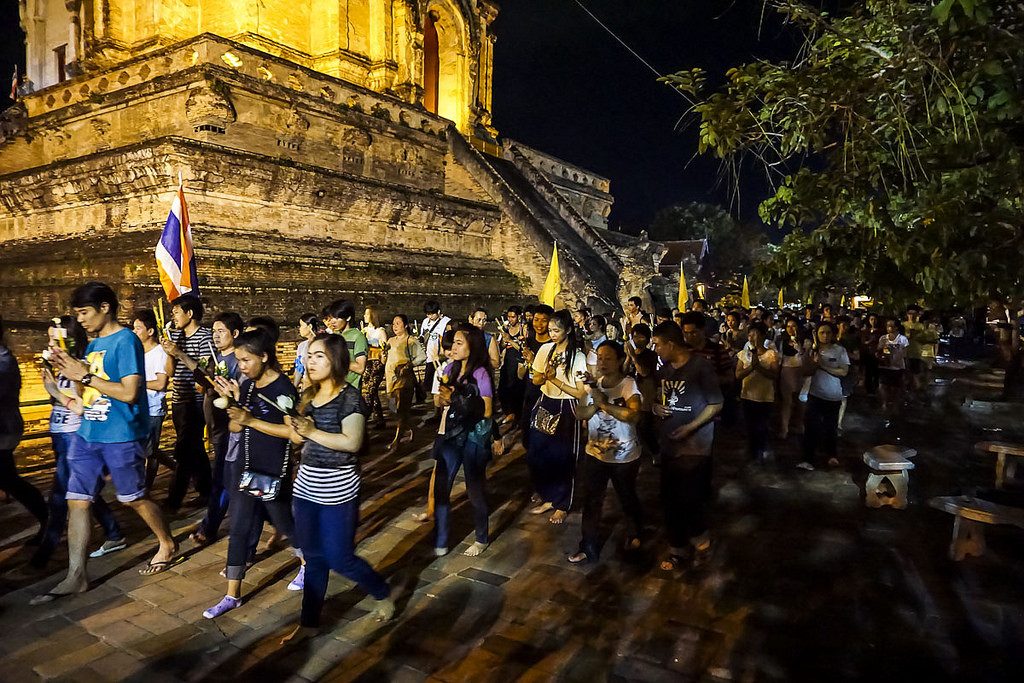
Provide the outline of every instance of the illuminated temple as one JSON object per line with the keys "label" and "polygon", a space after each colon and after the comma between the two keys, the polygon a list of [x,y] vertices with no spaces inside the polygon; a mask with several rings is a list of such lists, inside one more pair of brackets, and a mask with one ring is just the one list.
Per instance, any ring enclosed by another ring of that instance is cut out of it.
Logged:
{"label": "illuminated temple", "polygon": [[215,309],[231,307],[289,317],[347,293],[394,310],[417,311],[429,295],[456,311],[479,303],[493,309],[540,294],[554,244],[559,245],[564,303],[611,308],[635,292],[634,285],[655,273],[658,250],[648,242],[611,239],[605,225],[612,201],[608,179],[500,136],[491,124],[494,3],[483,0],[20,0],[21,24],[27,35],[27,71],[19,102],[4,113],[0,126],[0,276],[8,319],[44,318],[61,310],[71,288],[87,278],[102,277],[136,306],[152,303],[159,291],[153,251],[180,175],[186,189],[204,295]]}

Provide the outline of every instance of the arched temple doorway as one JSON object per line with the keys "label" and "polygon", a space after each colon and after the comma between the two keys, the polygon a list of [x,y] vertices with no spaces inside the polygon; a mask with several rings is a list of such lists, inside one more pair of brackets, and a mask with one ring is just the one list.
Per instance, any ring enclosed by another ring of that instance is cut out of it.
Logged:
{"label": "arched temple doorway", "polygon": [[459,129],[464,131],[467,125],[469,108],[469,94],[467,54],[468,50],[468,37],[464,19],[459,11],[447,2],[431,2],[424,17],[424,104],[428,110],[454,122]]}

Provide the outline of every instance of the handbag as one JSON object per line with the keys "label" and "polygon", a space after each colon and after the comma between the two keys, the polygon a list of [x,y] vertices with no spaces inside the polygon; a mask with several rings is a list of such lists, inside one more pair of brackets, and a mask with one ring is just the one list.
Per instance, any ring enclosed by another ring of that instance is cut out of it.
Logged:
{"label": "handbag", "polygon": [[410,352],[410,342],[407,342],[405,351],[408,361],[399,365],[395,368],[395,381],[393,387],[399,389],[417,384],[417,380],[412,362],[412,356]]}
{"label": "handbag", "polygon": [[255,498],[268,502],[276,499],[281,489],[282,477],[267,475],[245,470],[240,477],[239,490]]}
{"label": "handbag", "polygon": [[[289,462],[287,452],[283,460],[282,475],[276,476],[250,471],[249,454],[250,450],[249,443],[250,429],[246,429],[244,439],[245,461],[239,483],[239,490],[244,493],[264,502],[269,502],[275,500],[281,492],[283,479],[286,475]],[[255,382],[251,382],[246,396],[244,405],[248,406],[251,399]]]}
{"label": "handbag", "polygon": [[543,407],[543,405],[538,405],[532,420],[531,426],[538,431],[544,434],[551,436],[555,434],[559,424],[561,413],[552,413]]}

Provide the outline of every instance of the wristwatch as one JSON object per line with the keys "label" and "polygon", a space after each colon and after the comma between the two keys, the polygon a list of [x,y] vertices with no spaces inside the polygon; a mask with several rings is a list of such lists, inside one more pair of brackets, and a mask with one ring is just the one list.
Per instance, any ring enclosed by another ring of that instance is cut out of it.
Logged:
{"label": "wristwatch", "polygon": [[84,386],[90,386],[92,380],[94,376],[92,373],[86,373],[83,377],[80,382]]}

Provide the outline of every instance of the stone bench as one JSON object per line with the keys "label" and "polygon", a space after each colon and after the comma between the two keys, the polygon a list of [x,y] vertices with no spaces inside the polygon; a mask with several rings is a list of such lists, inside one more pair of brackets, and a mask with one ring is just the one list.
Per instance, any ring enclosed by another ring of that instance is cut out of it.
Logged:
{"label": "stone bench", "polygon": [[1002,442],[985,441],[977,443],[974,447],[977,452],[996,456],[995,471],[995,489],[1003,489],[1007,478],[1014,479],[1016,475],[1017,462],[1014,458],[1024,458],[1024,445]]}
{"label": "stone bench", "polygon": [[929,499],[929,506],[954,515],[952,539],[949,551],[950,558],[955,561],[960,561],[968,555],[980,556],[985,552],[984,524],[1012,525],[1024,530],[1024,508],[1011,507],[968,496],[946,496]]}
{"label": "stone bench", "polygon": [[907,492],[909,480],[909,470],[914,468],[914,464],[909,460],[918,453],[913,449],[892,445],[881,445],[868,450],[863,455],[863,460],[870,470],[865,486],[865,503],[868,507],[877,508],[888,505],[898,509],[907,507]]}

